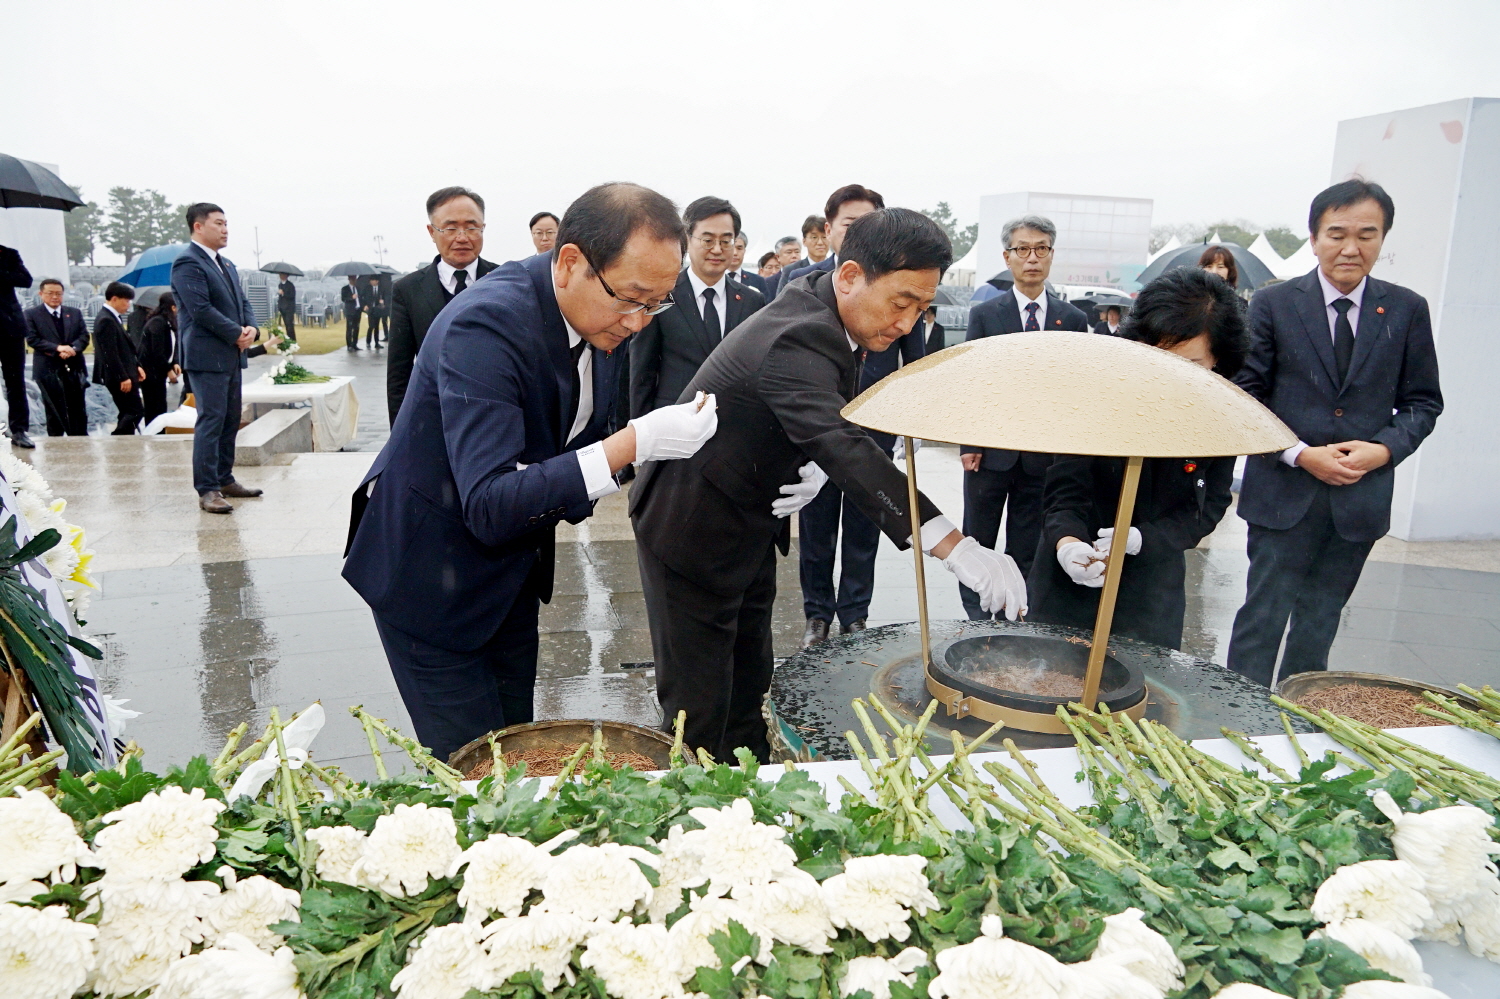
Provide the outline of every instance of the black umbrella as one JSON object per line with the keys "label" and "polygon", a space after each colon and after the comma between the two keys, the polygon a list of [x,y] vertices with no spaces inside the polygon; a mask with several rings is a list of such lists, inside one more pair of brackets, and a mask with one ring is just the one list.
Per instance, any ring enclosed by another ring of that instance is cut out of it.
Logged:
{"label": "black umbrella", "polygon": [[1009,290],[1014,284],[1014,278],[1008,267],[990,278],[985,282],[1002,291]]}
{"label": "black umbrella", "polygon": [[325,271],[325,277],[352,276],[373,276],[379,273],[372,264],[360,261],[346,261],[337,264]]}
{"label": "black umbrella", "polygon": [[1143,287],[1168,270],[1178,267],[1196,267],[1200,256],[1211,245],[1221,246],[1230,252],[1235,260],[1238,271],[1238,288],[1254,289],[1269,281],[1274,280],[1274,276],[1266,265],[1246,249],[1234,243],[1206,244],[1190,244],[1158,258],[1145,269],[1136,279]]}
{"label": "black umbrella", "polygon": [[54,173],[39,164],[0,153],[0,207],[10,208],[23,207],[69,211],[84,204],[83,200]]}
{"label": "black umbrella", "polygon": [[304,276],[304,272],[295,266],[285,262],[277,261],[265,265],[259,268],[260,271],[268,273],[281,274],[297,277]]}
{"label": "black umbrella", "polygon": [[385,275],[394,275],[400,273],[397,269],[389,265],[379,264],[372,265],[374,273]]}
{"label": "black umbrella", "polygon": [[148,309],[154,309],[159,305],[162,294],[171,290],[169,286],[156,285],[137,289],[137,294],[133,301],[135,305],[144,307]]}

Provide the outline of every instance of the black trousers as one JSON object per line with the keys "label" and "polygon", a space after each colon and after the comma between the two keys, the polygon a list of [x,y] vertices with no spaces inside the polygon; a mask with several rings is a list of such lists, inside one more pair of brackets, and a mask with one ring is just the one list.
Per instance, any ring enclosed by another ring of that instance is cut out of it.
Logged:
{"label": "black trousers", "polygon": [[[805,616],[831,622],[836,616],[844,627],[867,618],[872,595],[880,534],[880,528],[853,504],[834,483],[828,482],[810,504],[799,512],[800,577]],[[841,518],[843,530],[841,570],[836,593],[833,579]]]}
{"label": "black trousers", "polygon": [[776,554],[774,545],[767,545],[761,567],[746,591],[728,597],[710,591],[666,566],[643,544],[636,545],[656,665],[657,694],[663,713],[663,728],[670,731],[679,711],[686,711],[685,740],[690,747],[706,749],[719,761],[734,762],[733,749],[746,747],[762,762],[769,762],[769,743],[761,704],[770,684],[773,670],[772,615],[776,589]]}
{"label": "black trousers", "polygon": [[0,335],[0,373],[2,373],[8,405],[8,425],[12,433],[30,433],[30,414],[25,380],[26,360],[26,340],[20,335]]}
{"label": "black trousers", "polygon": [[65,367],[63,362],[38,353],[33,359],[33,376],[42,395],[48,436],[87,436],[87,415],[85,405],[85,389],[82,375]]}
{"label": "black trousers", "polygon": [[143,407],[142,423],[148,423],[157,416],[167,412],[167,373],[148,372],[147,377],[140,384]]}
{"label": "black trousers", "polygon": [[191,385],[197,412],[193,438],[193,466],[194,486],[200,496],[234,482],[233,470],[236,438],[240,423],[242,379],[240,368],[234,368],[227,372],[200,370],[191,371]]}
{"label": "black trousers", "polygon": [[[974,472],[964,471],[964,514],[962,531],[986,547],[995,548],[1002,516],[1006,518],[1006,540],[1004,551],[1014,559],[1023,576],[1029,576],[1041,535],[1044,476],[1027,474],[1021,457],[1010,470],[998,471],[982,468]],[[993,616],[982,611],[979,594],[959,583],[961,601],[970,620],[988,619]]]}
{"label": "black trousers", "polygon": [[360,314],[357,310],[352,313],[346,307],[345,311],[346,327],[346,348],[351,349],[357,349],[359,332]]}
{"label": "black trousers", "polygon": [[118,410],[117,424],[111,435],[131,435],[136,434],[144,412],[140,384],[132,380],[131,390],[127,392],[121,391],[117,382],[108,382],[106,386]]}
{"label": "black trousers", "polygon": [[469,652],[455,652],[433,646],[384,623],[377,612],[375,620],[392,673],[420,743],[445,762],[456,749],[492,731],[533,720],[533,698],[539,648],[538,621],[539,601],[529,585],[522,589],[495,633],[483,647]]}
{"label": "black trousers", "polygon": [[380,337],[379,333],[381,318],[377,313],[372,312],[367,316],[366,339],[366,347],[370,348],[380,343]]}
{"label": "black trousers", "polygon": [[287,339],[294,342],[296,341],[295,319],[295,311],[280,311],[283,326]]}
{"label": "black trousers", "polygon": [[1342,610],[1356,586],[1374,541],[1354,542],[1339,536],[1332,517],[1329,492],[1337,487],[1320,484],[1311,508],[1296,526],[1280,531],[1249,524],[1248,552],[1250,560],[1246,599],[1235,618],[1227,659],[1228,668],[1262,685],[1270,686],[1285,632],[1286,642],[1279,677],[1327,669],[1328,653],[1336,636]]}

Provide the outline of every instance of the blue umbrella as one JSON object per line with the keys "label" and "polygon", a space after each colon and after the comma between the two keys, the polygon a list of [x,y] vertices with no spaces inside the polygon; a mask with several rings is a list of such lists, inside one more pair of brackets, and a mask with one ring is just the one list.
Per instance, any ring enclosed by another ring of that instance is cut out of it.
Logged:
{"label": "blue umbrella", "polygon": [[130,261],[118,281],[137,287],[160,285],[170,285],[172,262],[188,247],[187,242],[154,247],[143,251]]}

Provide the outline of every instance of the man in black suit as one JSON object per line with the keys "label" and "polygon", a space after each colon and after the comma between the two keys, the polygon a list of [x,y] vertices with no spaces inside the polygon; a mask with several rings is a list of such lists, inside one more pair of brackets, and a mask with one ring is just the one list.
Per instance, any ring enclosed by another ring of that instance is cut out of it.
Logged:
{"label": "man in black suit", "polygon": [[1282,454],[1249,456],[1237,510],[1249,524],[1247,595],[1235,619],[1227,660],[1230,669],[1269,687],[1285,633],[1280,676],[1325,669],[1343,607],[1354,589],[1373,543],[1388,532],[1395,466],[1410,456],[1431,432],[1443,407],[1428,303],[1409,289],[1369,277],[1394,218],[1393,201],[1379,185],[1356,179],[1332,185],[1313,200],[1308,224],[1319,265],[1312,273],[1257,292],[1250,305],[1251,352],[1236,382],[1275,412],[1301,439]]}
{"label": "man in black suit", "polygon": [[684,389],[710,354],[728,333],[765,304],[761,294],[724,276],[741,219],[738,212],[726,199],[704,196],[687,205],[682,217],[688,236],[689,267],[682,269],[672,295],[677,306],[650,321],[630,342],[629,400],[631,418],[680,401]]}
{"label": "man in black suit", "polygon": [[364,306],[357,276],[348,275],[347,284],[341,288],[340,294],[346,325],[346,349],[350,351],[359,351],[358,339],[360,319]]}
{"label": "man in black suit", "polygon": [[[680,461],[644,463],[629,497],[665,724],[686,711],[686,741],[723,759],[745,746],[764,761],[769,747],[760,709],[772,672],[771,618],[775,594],[776,552],[789,550],[789,517],[814,497],[826,478],[834,481],[896,544],[904,548],[913,540],[906,479],[866,431],[842,418],[841,409],[856,394],[861,353],[884,351],[908,332],[934,295],[941,275],[951,263],[951,245],[939,226],[915,211],[891,209],[868,215],[852,225],[844,244],[847,256],[836,272],[812,275],[745,322],[715,350],[683,393],[715,392],[719,416],[717,434],[694,455]],[[1019,614],[1025,602],[1024,582],[1012,561],[964,538],[923,496],[918,543],[983,594],[986,607]]]}
{"label": "man in black suit", "polygon": [[359,290],[360,303],[366,314],[366,349],[382,349],[379,333],[380,318],[384,310],[385,302],[380,290],[380,280],[378,276],[370,276]]}
{"label": "man in black suit", "polygon": [[924,316],[923,323],[925,332],[924,337],[924,343],[925,353],[933,353],[946,348],[946,329],[938,320],[937,306],[932,306]]}
{"label": "man in black suit", "polygon": [[760,291],[763,297],[767,297],[767,287],[765,279],[756,273],[742,269],[748,243],[748,238],[742,230],[735,238],[734,249],[730,259],[729,268],[726,273],[729,279]]}
{"label": "man in black suit", "polygon": [[387,359],[387,391],[389,420],[393,427],[405,397],[416,356],[434,319],[457,294],[494,269],[496,265],[480,257],[484,242],[484,201],[478,194],[463,187],[445,187],[427,198],[428,233],[439,252],[432,262],[395,282],[392,297],[392,320]]}
{"label": "man in black suit", "polygon": [[296,342],[295,324],[296,308],[296,289],[288,274],[279,274],[277,310],[281,318],[286,339],[292,342]]}
{"label": "man in black suit", "polygon": [[885,207],[883,197],[877,192],[858,184],[850,184],[836,190],[826,202],[824,216],[810,216],[804,224],[804,242],[811,240],[809,225],[816,223],[821,226],[824,239],[821,243],[809,243],[811,258],[813,248],[821,248],[823,255],[819,259],[807,259],[782,270],[774,291],[777,295],[793,281],[812,271],[831,271],[837,266],[839,249],[845,233],[854,220],[866,214]]}
{"label": "man in black suit", "polygon": [[1109,305],[1100,311],[1100,322],[1094,327],[1093,332],[1102,335],[1119,335],[1122,315],[1120,305]]}
{"label": "man in black suit", "polygon": [[[964,530],[986,546],[995,545],[1003,515],[1006,522],[1006,550],[1026,574],[1030,571],[1041,535],[1044,476],[1052,455],[964,446],[961,450],[965,497]],[[1008,221],[1000,233],[1007,263],[1015,282],[1013,287],[971,309],[967,340],[1026,331],[1089,331],[1086,314],[1045,289],[1056,241],[1056,227],[1045,217],[1028,215]],[[960,585],[961,600],[970,619],[986,619],[993,616],[981,608],[977,594]]]}
{"label": "man in black suit", "polygon": [[28,436],[30,415],[25,383],[26,326],[15,290],[31,287],[32,277],[16,249],[0,245],[0,371],[3,375],[9,410],[9,426],[12,443],[23,448],[35,447]]}
{"label": "man in black suit", "polygon": [[186,218],[192,238],[188,246],[172,263],[171,284],[177,310],[181,365],[191,386],[198,412],[193,437],[193,481],[204,513],[231,514],[234,508],[225,497],[250,498],[261,496],[262,490],[237,483],[232,472],[241,410],[242,371],[248,364],[245,353],[261,334],[234,265],[219,253],[228,241],[227,221],[221,208],[211,203],[195,203],[187,209]]}
{"label": "man in black suit", "polygon": [[85,406],[85,385],[89,376],[83,355],[91,340],[81,310],[62,305],[64,289],[59,279],[43,279],[39,289],[41,304],[25,311],[26,339],[33,349],[33,377],[43,397],[48,436],[87,436],[87,416]]}
{"label": "man in black suit", "polygon": [[118,408],[118,420],[113,435],[132,435],[136,433],[144,412],[140,386],[146,375],[139,363],[135,347],[126,331],[125,321],[135,295],[135,288],[120,282],[111,282],[104,291],[105,303],[96,318],[93,334],[94,350],[93,382],[105,386]]}
{"label": "man in black suit", "polygon": [[[551,252],[555,247],[560,224],[560,220],[550,212],[544,211],[534,214],[528,224],[528,228],[536,254]],[[480,207],[482,213],[482,201]]]}

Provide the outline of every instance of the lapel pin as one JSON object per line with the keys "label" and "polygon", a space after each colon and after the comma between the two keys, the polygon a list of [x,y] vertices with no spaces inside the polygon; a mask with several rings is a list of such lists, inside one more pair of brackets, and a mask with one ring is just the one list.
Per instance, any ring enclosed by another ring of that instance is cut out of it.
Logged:
{"label": "lapel pin", "polygon": [[1059,319],[1060,320],[1055,320],[1055,325],[1061,326],[1061,320]]}
{"label": "lapel pin", "polygon": [[1197,470],[1197,464],[1191,460],[1184,463],[1184,472],[1190,474]]}
{"label": "lapel pin", "polygon": [[735,300],[741,300],[741,296],[740,294],[736,294],[735,296]]}
{"label": "lapel pin", "polygon": [[1377,307],[1376,312],[1379,314],[1384,314],[1385,311],[1383,307]]}

